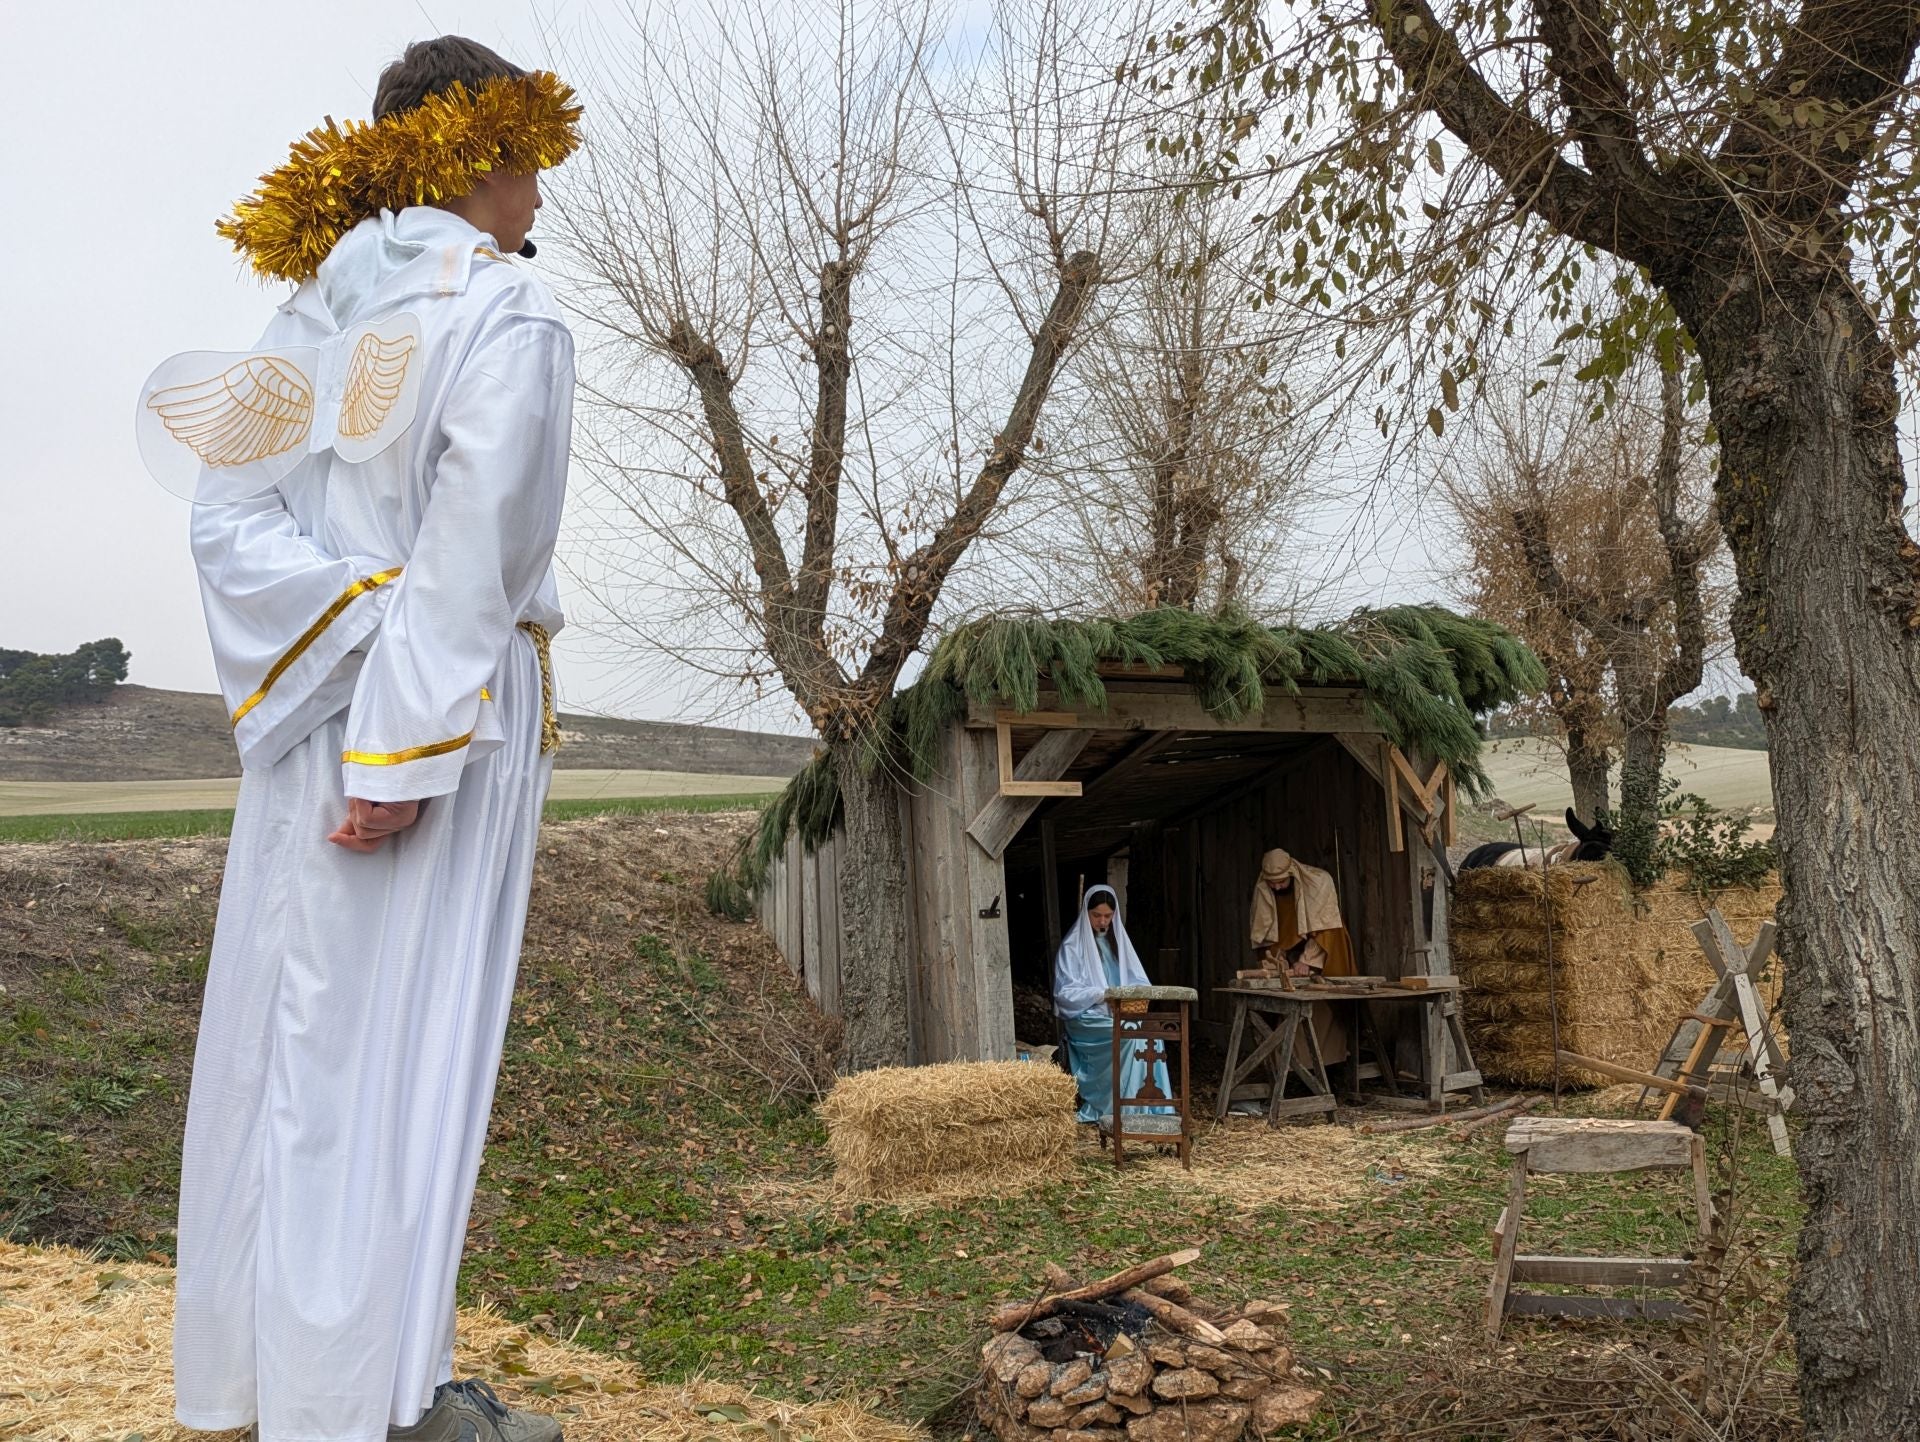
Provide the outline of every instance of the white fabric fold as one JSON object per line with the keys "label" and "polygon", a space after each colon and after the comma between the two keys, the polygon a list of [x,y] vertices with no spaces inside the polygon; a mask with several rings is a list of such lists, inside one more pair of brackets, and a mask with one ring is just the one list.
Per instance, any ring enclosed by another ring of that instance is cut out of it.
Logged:
{"label": "white fabric fold", "polygon": [[1063,941],[1056,959],[1054,974],[1054,997],[1057,1014],[1069,1020],[1094,1014],[1108,1015],[1104,997],[1109,983],[1088,913],[1096,898],[1102,897],[1114,910],[1111,926],[1121,985],[1147,985],[1151,983],[1125,929],[1114,890],[1105,884],[1090,886],[1083,897],[1077,922]]}

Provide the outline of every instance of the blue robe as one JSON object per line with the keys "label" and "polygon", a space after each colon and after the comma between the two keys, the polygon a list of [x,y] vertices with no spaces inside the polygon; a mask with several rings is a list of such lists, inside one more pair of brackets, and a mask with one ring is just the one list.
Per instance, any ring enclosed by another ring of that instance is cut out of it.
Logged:
{"label": "blue robe", "polygon": [[[1091,1015],[1061,1018],[1067,1040],[1069,1064],[1082,1100],[1077,1115],[1080,1122],[1094,1122],[1113,1113],[1112,1043],[1114,1026],[1111,1016]],[[1121,1065],[1122,1095],[1137,1095],[1146,1076],[1146,1064],[1141,1056],[1143,1042],[1128,1042]],[[1110,932],[1096,937],[1109,986],[1121,986],[1119,966]],[[1154,1081],[1164,1095],[1172,1095],[1165,1062],[1155,1062]],[[1129,1115],[1152,1113],[1171,1114],[1172,1107],[1129,1107]]]}

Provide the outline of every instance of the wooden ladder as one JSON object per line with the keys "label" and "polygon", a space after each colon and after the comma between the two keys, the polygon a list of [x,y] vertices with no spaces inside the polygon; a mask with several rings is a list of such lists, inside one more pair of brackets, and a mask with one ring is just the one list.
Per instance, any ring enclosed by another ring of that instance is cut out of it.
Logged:
{"label": "wooden ladder", "polygon": [[[1730,1030],[1739,1029],[1746,1035],[1742,1063],[1760,1095],[1774,1149],[1781,1156],[1791,1155],[1791,1144],[1783,1113],[1791,1107],[1794,1092],[1786,1082],[1787,1062],[1775,1038],[1756,987],[1770,959],[1776,933],[1774,922],[1763,923],[1750,946],[1741,947],[1717,907],[1690,928],[1718,976],[1698,1008],[1678,1022],[1652,1073],[1684,1083],[1704,1085]],[[1669,1119],[1680,1096],[1669,1093],[1658,1117]],[[1644,1106],[1651,1098],[1651,1089],[1643,1089],[1640,1102]]]}

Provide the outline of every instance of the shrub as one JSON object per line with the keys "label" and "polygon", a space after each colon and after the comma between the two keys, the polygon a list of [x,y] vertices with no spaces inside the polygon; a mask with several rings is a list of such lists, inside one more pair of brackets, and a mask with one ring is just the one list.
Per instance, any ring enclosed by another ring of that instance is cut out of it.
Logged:
{"label": "shrub", "polygon": [[[1706,893],[1736,886],[1757,887],[1777,865],[1773,843],[1748,839],[1749,818],[1720,811],[1695,794],[1681,793],[1664,800],[1661,813],[1668,823],[1655,851],[1659,871],[1686,870],[1696,891]],[[1677,790],[1677,783],[1669,780],[1666,787],[1670,793]]]}

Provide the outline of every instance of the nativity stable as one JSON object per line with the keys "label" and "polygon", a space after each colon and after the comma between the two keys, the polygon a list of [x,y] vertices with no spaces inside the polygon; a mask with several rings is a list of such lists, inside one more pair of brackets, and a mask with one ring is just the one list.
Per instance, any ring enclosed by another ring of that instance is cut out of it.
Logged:
{"label": "nativity stable", "polygon": [[[1296,630],[1164,609],[1121,621],[989,620],[950,632],[887,718],[886,762],[897,771],[909,872],[909,1051],[913,1063],[1014,1058],[1018,1043],[1053,1043],[1052,965],[1089,885],[1112,887],[1134,948],[1155,983],[1196,988],[1199,1039],[1224,1047],[1234,1012],[1228,988],[1259,961],[1249,928],[1264,855],[1277,847],[1333,881],[1357,974],[1379,978],[1449,976],[1444,856],[1459,792],[1480,784],[1478,717],[1540,685],[1538,662],[1508,631],[1434,607],[1361,612],[1335,627]],[[841,842],[830,770],[822,759],[801,775],[766,816],[740,867],[764,925],[824,1011],[839,1011]],[[1386,1050],[1431,1093],[1478,1084],[1437,1007],[1385,1008]]]}

